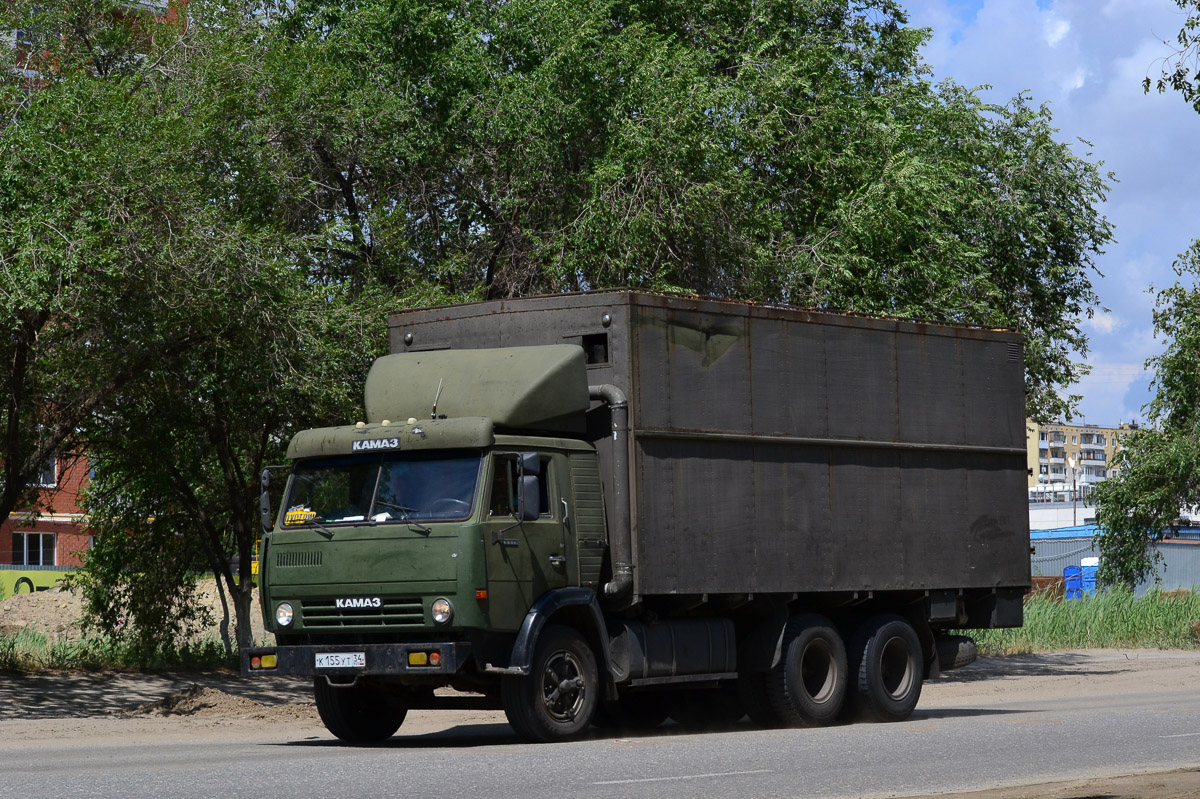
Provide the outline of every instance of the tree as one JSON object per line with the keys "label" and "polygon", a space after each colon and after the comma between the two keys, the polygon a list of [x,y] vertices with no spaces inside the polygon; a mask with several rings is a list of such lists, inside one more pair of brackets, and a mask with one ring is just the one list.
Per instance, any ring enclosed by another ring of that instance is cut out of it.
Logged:
{"label": "tree", "polygon": [[[198,567],[213,568],[233,595],[239,622],[250,599],[229,561],[236,554],[245,570],[256,526],[256,469],[277,457],[295,428],[352,419],[367,356],[381,351],[384,307],[620,286],[671,289],[871,313],[1020,328],[1025,332],[1030,414],[1040,419],[1070,411],[1075,400],[1055,392],[1079,374],[1067,353],[1087,347],[1080,320],[1098,306],[1090,277],[1112,230],[1097,210],[1109,177],[1058,138],[1048,111],[1024,97],[993,107],[954,83],[931,85],[919,54],[928,32],[910,28],[894,0],[783,0],[671,3],[604,0],[264,0],[190,0],[187,25],[139,39],[137,58],[111,58],[113,46],[85,47],[95,24],[65,26],[37,52],[45,65],[78,64],[26,101],[14,93],[8,108],[43,184],[3,209],[42,237],[28,258],[74,259],[110,293],[59,316],[94,326],[75,340],[117,363],[142,364],[123,373],[98,362],[83,386],[128,375],[72,423],[100,459],[90,508],[105,527],[88,567],[94,610],[111,625],[122,615],[146,632],[184,628],[183,594],[164,589]],[[65,221],[96,220],[86,253],[38,227],[61,209]],[[93,5],[57,2],[64,15]],[[169,607],[137,606],[157,596]]]}
{"label": "tree", "polygon": [[1154,572],[1157,556],[1149,544],[1170,535],[1178,526],[1182,509],[1200,506],[1200,371],[1195,367],[1200,358],[1200,243],[1196,241],[1173,265],[1182,280],[1158,293],[1154,320],[1155,330],[1166,342],[1165,352],[1146,361],[1153,374],[1154,397],[1146,408],[1149,428],[1136,431],[1123,440],[1117,463],[1121,473],[1096,487],[1098,533],[1096,541],[1101,556],[1100,581],[1132,587]]}
{"label": "tree", "polygon": [[138,71],[147,66],[133,56],[136,28],[116,22],[128,11],[127,4],[94,0],[67,4],[12,2],[0,9],[0,28],[16,32],[18,67],[0,73],[0,377],[5,395],[0,406],[0,522],[35,499],[30,485],[50,457],[78,447],[77,430],[101,404],[119,394],[163,352],[187,346],[188,341],[136,334],[144,322],[123,312],[132,296],[145,283],[158,281],[150,251],[161,245],[125,227],[124,186],[129,137],[138,133],[139,120],[130,114],[129,91],[136,91]]}
{"label": "tree", "polygon": [[126,300],[120,313],[142,326],[129,332],[134,342],[187,342],[184,347],[167,347],[118,394],[97,405],[80,429],[98,468],[85,502],[97,538],[77,581],[100,628],[131,635],[152,646],[174,644],[194,626],[194,575],[205,570],[215,574],[225,611],[221,629],[228,653],[233,651],[228,620],[233,616],[238,648],[250,646],[251,566],[258,527],[259,472],[266,464],[280,461],[291,433],[308,426],[352,418],[369,361],[385,347],[379,294],[369,285],[316,282],[294,255],[304,246],[272,215],[273,149],[259,147],[252,101],[258,61],[240,34],[229,37],[184,35],[125,96],[125,115],[140,120],[140,140],[157,146],[129,145],[122,154],[126,171],[112,190],[122,194],[123,230],[153,244],[147,259],[149,277]]}
{"label": "tree", "polygon": [[1191,104],[1196,111],[1200,113],[1200,0],[1174,0],[1175,4],[1186,14],[1184,22],[1176,37],[1177,47],[1173,54],[1163,59],[1161,73],[1153,80],[1148,74],[1143,83],[1143,91],[1149,93],[1152,84],[1159,94],[1169,89],[1178,92],[1185,101]]}
{"label": "tree", "polygon": [[1058,394],[1081,374],[1068,353],[1087,349],[1080,321],[1099,305],[1091,283],[1095,257],[1111,238],[1111,227],[1095,209],[1106,193],[1108,176],[1057,138],[1048,111],[1019,96],[1006,106],[989,106],[957,84],[930,85],[918,51],[929,32],[905,27],[903,11],[891,0],[681,4],[612,2],[330,2],[312,1],[280,7],[268,38],[272,64],[296,67],[264,75],[264,94],[298,186],[312,187],[289,215],[300,230],[319,222],[339,234],[308,254],[321,279],[357,281],[372,273],[390,287],[432,286],[477,298],[617,286],[671,289],[853,311],[1020,328],[1027,336],[1028,412],[1037,419],[1069,414],[1078,398]]}

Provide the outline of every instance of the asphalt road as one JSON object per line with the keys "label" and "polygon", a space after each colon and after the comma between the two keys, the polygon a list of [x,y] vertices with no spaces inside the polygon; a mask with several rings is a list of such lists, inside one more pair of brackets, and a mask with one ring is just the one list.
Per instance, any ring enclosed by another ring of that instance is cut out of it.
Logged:
{"label": "asphalt road", "polygon": [[[920,795],[1200,765],[1200,667],[1195,656],[1179,659],[1179,671],[1156,672],[1156,679],[1109,679],[1121,666],[1116,660],[1061,671],[1029,661],[1004,680],[927,686],[925,701],[908,722],[885,725],[862,724],[815,730],[757,730],[745,725],[722,733],[688,734],[668,725],[654,735],[625,739],[599,737],[564,745],[524,745],[494,716],[445,728],[399,736],[379,748],[356,748],[339,745],[320,729],[214,722],[194,734],[180,720],[164,720],[160,727],[143,723],[127,736],[113,721],[84,719],[59,735],[47,721],[30,722],[23,742],[20,720],[0,721],[0,791],[9,796],[104,797],[126,796],[213,797],[415,797],[652,797],[688,799],[703,797],[854,797]],[[1036,690],[1021,689],[1039,679]]]}

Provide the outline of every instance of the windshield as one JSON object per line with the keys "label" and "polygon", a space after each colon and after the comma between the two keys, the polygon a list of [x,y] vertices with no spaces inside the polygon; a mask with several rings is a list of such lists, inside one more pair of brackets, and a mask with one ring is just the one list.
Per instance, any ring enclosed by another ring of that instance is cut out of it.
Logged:
{"label": "windshield", "polygon": [[456,520],[470,516],[482,456],[476,452],[437,452],[350,456],[308,460],[296,464],[285,508],[284,526],[365,522]]}

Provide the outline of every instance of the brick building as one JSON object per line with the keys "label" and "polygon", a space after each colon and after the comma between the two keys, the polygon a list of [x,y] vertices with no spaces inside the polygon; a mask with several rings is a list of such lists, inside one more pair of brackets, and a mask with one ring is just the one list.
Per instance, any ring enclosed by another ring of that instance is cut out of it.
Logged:
{"label": "brick building", "polygon": [[82,555],[90,546],[92,536],[79,504],[80,492],[88,485],[91,465],[85,456],[67,455],[49,459],[37,480],[36,513],[29,509],[14,512],[0,528],[0,565],[44,567],[49,566],[77,566],[82,564]]}

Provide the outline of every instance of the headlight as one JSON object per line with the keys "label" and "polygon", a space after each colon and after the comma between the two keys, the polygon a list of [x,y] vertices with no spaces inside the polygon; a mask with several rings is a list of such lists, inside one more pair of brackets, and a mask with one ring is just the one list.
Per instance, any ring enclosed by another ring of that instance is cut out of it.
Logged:
{"label": "headlight", "polygon": [[445,624],[451,619],[453,612],[451,604],[446,598],[438,598],[431,604],[431,611],[434,621],[439,624]]}
{"label": "headlight", "polygon": [[290,626],[294,617],[294,611],[290,603],[285,602],[279,604],[276,609],[275,618],[277,623],[281,626]]}

